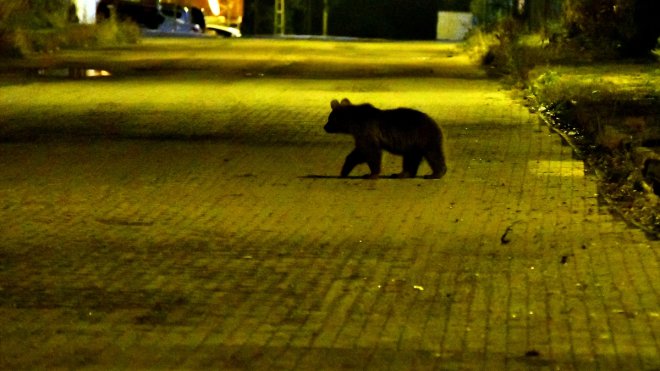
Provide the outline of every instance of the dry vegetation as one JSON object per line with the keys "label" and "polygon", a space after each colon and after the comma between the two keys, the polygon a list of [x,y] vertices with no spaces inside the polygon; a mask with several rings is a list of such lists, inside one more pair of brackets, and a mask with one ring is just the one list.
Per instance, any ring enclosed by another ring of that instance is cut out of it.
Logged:
{"label": "dry vegetation", "polygon": [[632,0],[618,0],[619,9],[603,7],[605,2],[591,0],[572,0],[565,3],[563,19],[534,33],[528,33],[521,23],[511,18],[503,19],[487,28],[474,30],[466,45],[474,58],[479,59],[489,73],[521,91],[531,110],[538,111],[545,122],[566,139],[585,160],[586,164],[599,176],[601,196],[629,221],[643,228],[654,235],[660,235],[660,203],[656,194],[660,192],[660,177],[649,164],[660,163],[660,64],[658,60],[660,52],[656,49],[660,28],[649,16],[649,4]]}
{"label": "dry vegetation", "polygon": [[129,22],[119,21],[115,17],[95,25],[84,25],[76,23],[72,16],[72,9],[68,8],[68,0],[13,0],[0,2],[0,57],[24,57],[36,53],[52,53],[61,49],[72,48],[102,47],[128,43],[136,43],[139,39],[140,32],[138,26]]}

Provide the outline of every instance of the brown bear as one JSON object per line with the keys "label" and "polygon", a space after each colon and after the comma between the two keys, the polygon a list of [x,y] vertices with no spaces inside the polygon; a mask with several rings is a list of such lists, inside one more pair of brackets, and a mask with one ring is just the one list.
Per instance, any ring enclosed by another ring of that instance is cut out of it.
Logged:
{"label": "brown bear", "polygon": [[447,171],[443,147],[443,136],[442,132],[434,120],[424,113],[413,109],[403,108],[384,110],[376,108],[370,104],[353,105],[348,99],[344,98],[341,102],[332,99],[331,106],[332,110],[324,128],[327,133],[341,133],[353,135],[355,142],[355,148],[346,158],[340,174],[341,177],[347,177],[354,167],[362,163],[367,163],[371,173],[365,177],[372,179],[378,178],[381,170],[382,149],[397,155],[403,155],[403,171],[393,176],[401,178],[415,177],[422,159],[426,159],[432,170],[431,174],[424,177],[430,179],[441,178]]}

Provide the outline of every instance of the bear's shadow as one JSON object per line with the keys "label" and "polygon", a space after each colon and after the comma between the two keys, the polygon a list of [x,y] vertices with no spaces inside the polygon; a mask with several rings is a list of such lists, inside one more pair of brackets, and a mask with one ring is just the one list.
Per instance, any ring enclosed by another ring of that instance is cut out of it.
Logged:
{"label": "bear's shadow", "polygon": [[[369,174],[363,175],[359,175],[342,177],[338,175],[328,175],[310,174],[308,175],[301,176],[298,178],[307,179],[330,179],[353,180],[369,180]],[[399,177],[398,178],[398,174],[393,174],[389,175],[384,175],[379,177],[378,179],[403,179]],[[423,177],[419,177],[409,178],[404,179],[417,179],[415,178],[423,179]]]}
{"label": "bear's shadow", "polygon": [[337,176],[329,175],[324,175],[310,174],[308,175],[301,176],[298,178],[309,179],[365,179],[365,177],[363,176],[351,176],[343,177],[336,175]]}

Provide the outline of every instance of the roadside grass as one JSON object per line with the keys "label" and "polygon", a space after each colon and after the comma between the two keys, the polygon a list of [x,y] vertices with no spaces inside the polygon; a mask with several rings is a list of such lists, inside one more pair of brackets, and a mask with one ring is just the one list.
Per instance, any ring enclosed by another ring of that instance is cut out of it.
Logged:
{"label": "roadside grass", "polygon": [[138,43],[140,39],[140,29],[135,23],[128,21],[121,21],[112,16],[110,19],[91,25],[72,23],[65,23],[55,24],[48,27],[26,27],[19,24],[12,24],[8,23],[0,24],[0,57],[11,58],[24,58],[36,54],[51,54],[62,49],[83,49],[99,47],[107,47]]}
{"label": "roadside grass", "polygon": [[618,214],[655,237],[660,237],[660,132],[660,49],[654,50],[646,60],[620,60],[614,48],[585,48],[563,36],[561,32],[547,35],[539,34],[525,34],[516,22],[506,19],[498,23],[488,34],[479,29],[473,30],[464,46],[473,60],[481,64],[489,75],[498,78],[524,100],[531,111],[538,112],[540,118],[574,148],[576,154],[584,159],[588,169],[597,175],[599,182],[599,194]]}
{"label": "roadside grass", "polygon": [[626,119],[617,124],[621,116],[648,116],[657,112],[656,106],[660,97],[660,64],[625,64],[605,64],[585,66],[548,66],[538,67],[530,71],[526,90],[530,105],[534,110],[550,111],[562,121],[569,122],[577,129],[594,139],[602,135],[605,127],[612,125],[634,134],[650,130],[652,125],[632,125],[626,127]]}
{"label": "roadside grass", "polygon": [[538,111],[543,119],[570,144],[585,161],[588,168],[598,176],[600,196],[618,213],[631,223],[645,230],[655,237],[660,236],[660,203],[657,195],[658,187],[658,176],[650,171],[650,165],[660,159],[660,72],[659,63],[639,64],[610,63],[585,66],[548,66],[538,67],[531,71],[526,96],[530,109]]}

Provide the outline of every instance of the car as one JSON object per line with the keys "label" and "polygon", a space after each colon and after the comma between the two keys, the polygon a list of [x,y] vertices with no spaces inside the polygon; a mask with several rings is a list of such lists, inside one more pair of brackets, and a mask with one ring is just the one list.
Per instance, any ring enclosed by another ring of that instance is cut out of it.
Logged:
{"label": "car", "polygon": [[[113,13],[124,19],[130,19],[149,31],[172,33],[201,33],[212,34],[224,37],[242,37],[239,25],[228,25],[226,16],[220,13],[220,6],[217,1],[185,0],[101,0],[97,8],[97,19],[109,18]],[[233,20],[242,21],[242,1],[240,7],[236,6],[234,12],[238,11],[241,16],[233,16]],[[210,6],[211,3],[215,4],[215,8]],[[207,4],[206,8],[200,6]],[[221,8],[225,10],[234,8]]]}
{"label": "car", "polygon": [[140,1],[122,0],[101,0],[97,7],[97,20],[101,21],[115,15],[121,19],[129,19],[135,22],[141,26],[150,29],[157,29],[164,21],[164,17],[160,11],[160,4],[158,0],[144,0]]}
{"label": "car", "polygon": [[234,27],[225,26],[216,24],[208,24],[206,27],[206,33],[212,33],[218,36],[232,38],[239,37],[243,37],[239,29]]}
{"label": "car", "polygon": [[201,10],[197,8],[191,8],[169,3],[162,3],[158,0],[101,0],[97,8],[97,20],[107,19],[115,14],[122,19],[129,19],[135,22],[142,27],[152,31],[186,33],[200,33],[206,28],[204,16]]}

